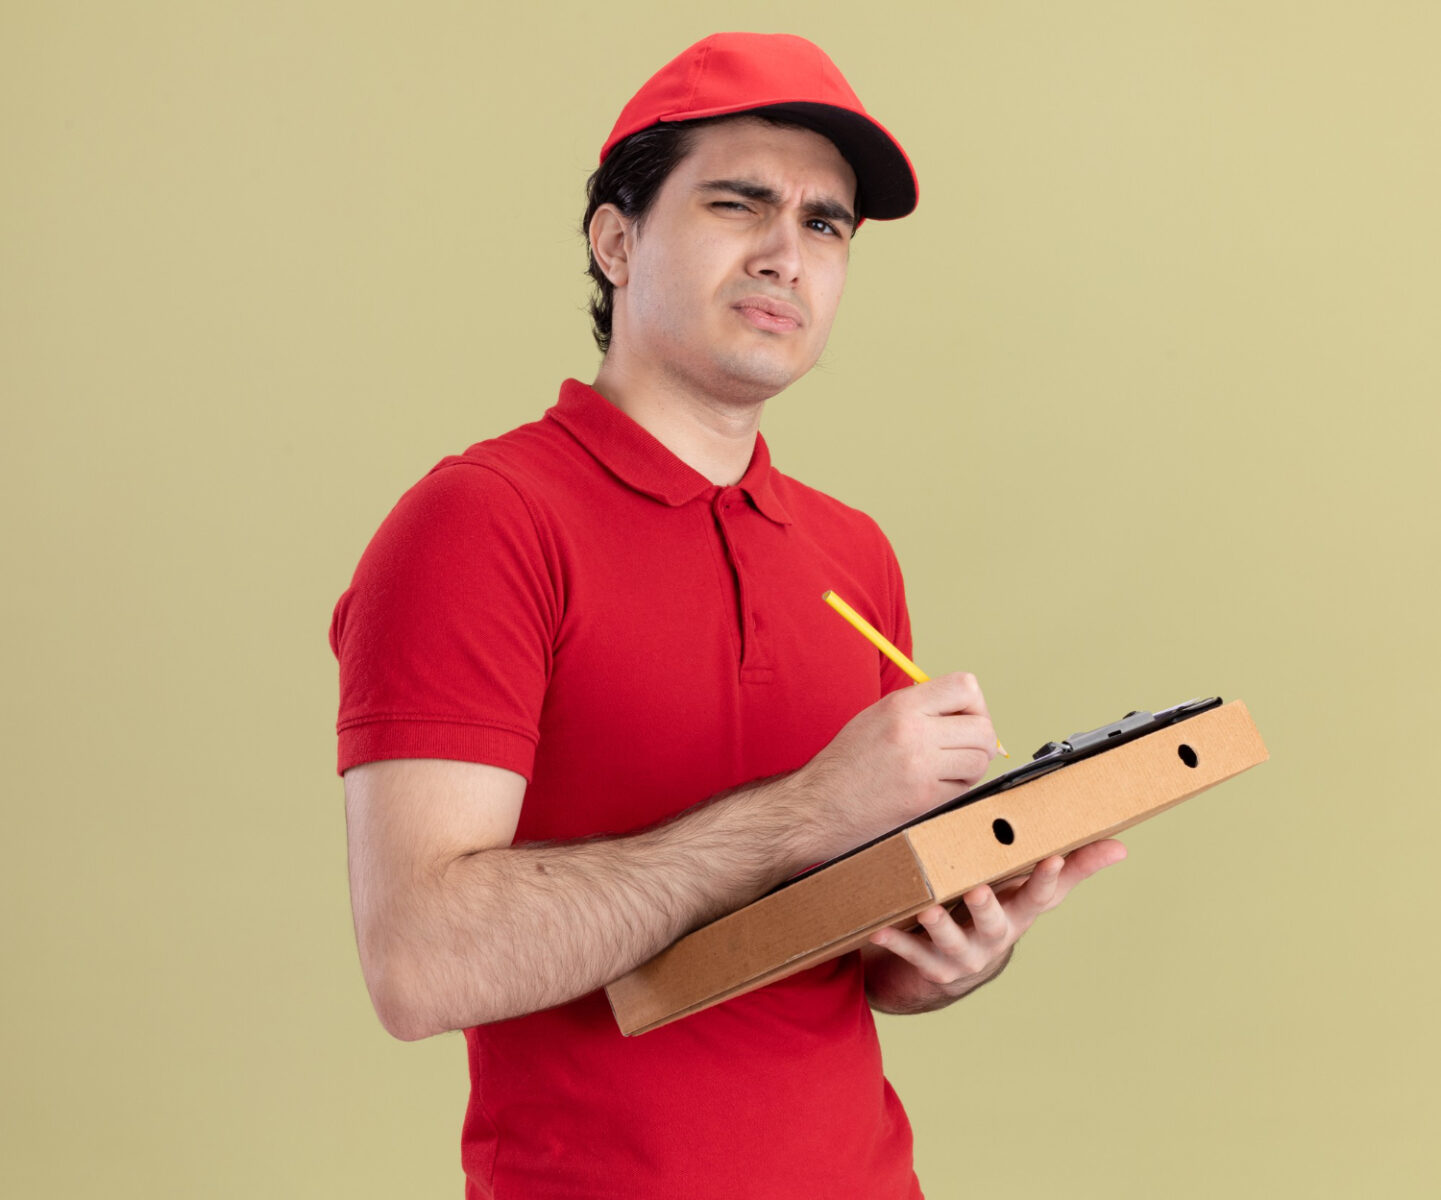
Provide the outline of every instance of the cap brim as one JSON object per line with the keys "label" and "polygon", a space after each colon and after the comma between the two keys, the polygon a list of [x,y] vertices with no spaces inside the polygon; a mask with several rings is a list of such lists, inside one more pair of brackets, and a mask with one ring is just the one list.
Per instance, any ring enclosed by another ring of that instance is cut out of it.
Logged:
{"label": "cap brim", "polygon": [[906,216],[918,206],[918,185],[913,167],[901,147],[883,126],[871,119],[844,108],[811,101],[787,101],[725,109],[694,112],[663,118],[668,121],[683,121],[723,115],[774,114],[830,138],[854,170],[858,180],[857,216],[865,219],[888,220]]}
{"label": "cap brim", "polygon": [[857,175],[858,187],[857,202],[858,216],[870,219],[885,220],[905,217],[917,207],[918,187],[914,170],[907,156],[887,130],[869,118],[845,109],[813,102],[795,102],[768,106],[753,111],[782,115],[829,138],[835,144]]}

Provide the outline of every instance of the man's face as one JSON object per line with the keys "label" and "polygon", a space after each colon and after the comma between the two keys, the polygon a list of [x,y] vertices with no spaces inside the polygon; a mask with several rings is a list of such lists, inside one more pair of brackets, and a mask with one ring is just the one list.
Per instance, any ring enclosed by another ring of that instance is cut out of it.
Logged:
{"label": "man's face", "polygon": [[740,118],[695,130],[690,151],[666,179],[639,228],[627,231],[627,278],[616,290],[615,347],[623,352],[627,366],[726,402],[753,403],[778,393],[810,369],[823,351],[843,289],[854,222],[856,177],[830,139],[809,131]]}

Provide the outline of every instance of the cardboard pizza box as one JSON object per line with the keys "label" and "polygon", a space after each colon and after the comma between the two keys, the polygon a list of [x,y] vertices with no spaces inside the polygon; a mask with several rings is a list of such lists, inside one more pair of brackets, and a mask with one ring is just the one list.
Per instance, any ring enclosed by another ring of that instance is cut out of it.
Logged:
{"label": "cardboard pizza box", "polygon": [[1113,835],[1267,760],[1268,753],[1244,703],[1234,700],[895,833],[846,858],[842,858],[682,937],[662,953],[609,985],[606,991],[620,1028],[626,1036],[645,1032],[864,945],[872,932],[887,925],[908,928],[920,911],[936,903],[951,903],[972,887],[1018,875],[1043,859]]}

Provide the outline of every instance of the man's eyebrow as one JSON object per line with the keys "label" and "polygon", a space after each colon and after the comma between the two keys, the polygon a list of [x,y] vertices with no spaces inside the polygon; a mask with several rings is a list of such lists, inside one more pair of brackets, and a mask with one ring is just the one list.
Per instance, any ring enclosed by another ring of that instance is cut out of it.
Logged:
{"label": "man's eyebrow", "polygon": [[[764,204],[779,205],[782,201],[781,194],[774,188],[752,180],[740,179],[715,179],[702,181],[695,186],[698,192],[729,192]],[[856,219],[853,213],[837,200],[825,196],[809,202],[806,207],[806,214],[844,224],[854,232]]]}

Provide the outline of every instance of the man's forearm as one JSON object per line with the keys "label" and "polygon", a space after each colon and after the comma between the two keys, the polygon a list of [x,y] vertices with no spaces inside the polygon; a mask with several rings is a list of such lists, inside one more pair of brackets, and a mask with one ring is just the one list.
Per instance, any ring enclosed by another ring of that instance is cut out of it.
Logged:
{"label": "man's forearm", "polygon": [[376,1004],[389,1031],[407,1040],[511,1017],[559,1004],[594,990],[654,955],[689,929],[742,905],[809,863],[810,850],[797,835],[802,810],[794,777],[784,777],[743,788],[689,811],[663,825],[636,834],[566,843],[488,849],[454,859],[408,892],[387,940]]}
{"label": "man's forearm", "polygon": [[402,790],[385,804],[361,803],[375,823],[353,837],[352,890],[363,969],[378,1014],[389,1031],[405,1040],[520,1015],[582,996],[645,961],[687,930],[746,903],[797,870],[846,851],[940,803],[979,778],[992,758],[995,735],[973,676],[957,673],[887,695],[852,718],[820,753],[792,774],[739,789],[689,810],[666,824],[629,836],[551,845],[505,846],[493,828],[490,840],[458,841],[452,833],[415,839],[403,829],[408,804]]}

